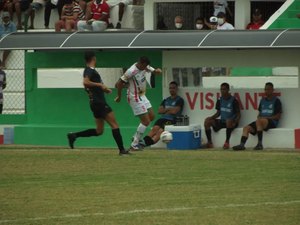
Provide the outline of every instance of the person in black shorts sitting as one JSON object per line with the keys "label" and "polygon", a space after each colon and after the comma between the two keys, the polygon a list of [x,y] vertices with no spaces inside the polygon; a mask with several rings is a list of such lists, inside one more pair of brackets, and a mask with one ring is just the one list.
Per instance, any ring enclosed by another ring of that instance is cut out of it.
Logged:
{"label": "person in black shorts sitting", "polygon": [[89,129],[82,131],[74,133],[68,133],[68,139],[70,148],[74,149],[74,143],[78,137],[85,137],[98,136],[102,134],[104,130],[104,121],[106,121],[110,126],[112,130],[112,134],[119,149],[119,154],[121,155],[128,154],[123,145],[123,140],[117,123],[113,112],[110,106],[106,102],[105,98],[104,93],[110,93],[113,91],[103,84],[100,74],[95,70],[96,64],[96,56],[94,52],[86,52],[85,57],[86,67],[83,73],[83,82],[85,89],[88,94],[90,102],[90,108],[93,113],[96,123],[96,129]]}
{"label": "person in black shorts sitting", "polygon": [[146,137],[145,135],[143,140],[140,144],[140,145],[145,146],[149,146],[154,144],[158,142],[160,138],[161,133],[164,131],[165,125],[170,125],[175,124],[177,116],[181,115],[183,110],[184,102],[183,98],[177,95],[178,91],[178,86],[177,82],[173,81],[169,83],[169,90],[170,96],[166,98],[162,101],[158,110],[158,113],[162,115],[161,116],[155,123],[153,127]]}
{"label": "person in black shorts sitting", "polygon": [[274,95],[274,88],[273,83],[269,82],[265,84],[265,96],[261,100],[259,104],[257,120],[249,124],[243,128],[243,132],[240,144],[233,147],[233,150],[245,150],[245,144],[248,138],[249,134],[256,135],[257,133],[258,138],[258,142],[254,149],[255,150],[263,150],[263,146],[262,142],[263,138],[263,131],[267,131],[270,129],[276,128],[278,124],[281,117],[282,111],[282,105],[280,99]]}
{"label": "person in black shorts sitting", "polygon": [[[229,143],[232,131],[237,127],[241,116],[240,111],[240,107],[238,102],[236,98],[230,94],[230,88],[228,83],[222,83],[220,87],[221,95],[216,104],[216,108],[217,112],[212,116],[206,118],[204,123],[205,131],[207,137],[207,141],[206,148],[213,148],[211,133],[211,126],[216,133],[222,128],[226,128],[226,139],[223,146],[223,149],[229,149],[230,145]],[[219,117],[220,115],[220,119],[216,119]]]}

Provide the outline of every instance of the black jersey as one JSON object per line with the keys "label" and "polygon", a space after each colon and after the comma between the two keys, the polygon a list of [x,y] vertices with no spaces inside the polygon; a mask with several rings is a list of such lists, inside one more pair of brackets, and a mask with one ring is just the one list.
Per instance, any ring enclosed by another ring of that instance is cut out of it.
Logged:
{"label": "black jersey", "polygon": [[[103,90],[99,87],[87,87],[89,88],[85,88],[85,89],[88,93],[90,100],[91,103],[106,103],[106,102]],[[83,74],[84,77],[88,77],[90,80],[91,81],[97,83],[103,83],[100,75],[95,69],[90,67],[86,67]]]}

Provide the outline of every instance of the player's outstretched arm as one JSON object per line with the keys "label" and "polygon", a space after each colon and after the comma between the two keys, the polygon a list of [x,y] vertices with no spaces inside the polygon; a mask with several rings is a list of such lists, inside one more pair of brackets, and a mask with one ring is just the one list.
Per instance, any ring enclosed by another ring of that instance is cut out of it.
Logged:
{"label": "player's outstretched arm", "polygon": [[113,100],[116,102],[120,102],[121,100],[122,94],[122,90],[124,86],[124,82],[120,79],[116,82],[115,87],[116,89],[117,87],[117,95],[115,99]]}

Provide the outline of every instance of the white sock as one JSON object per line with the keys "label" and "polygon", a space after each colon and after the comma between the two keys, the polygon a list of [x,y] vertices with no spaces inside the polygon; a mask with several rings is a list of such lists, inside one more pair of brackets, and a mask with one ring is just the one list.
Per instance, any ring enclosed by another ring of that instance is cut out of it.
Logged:
{"label": "white sock", "polygon": [[137,129],[137,131],[134,136],[134,141],[133,139],[132,145],[138,145],[140,139],[142,138],[145,131],[147,127],[148,126],[146,126],[141,123],[140,123]]}

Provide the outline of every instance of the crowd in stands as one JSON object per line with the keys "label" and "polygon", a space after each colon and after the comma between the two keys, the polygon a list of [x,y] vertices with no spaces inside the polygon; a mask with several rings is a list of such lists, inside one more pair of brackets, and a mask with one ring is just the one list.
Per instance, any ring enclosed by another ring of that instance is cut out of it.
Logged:
{"label": "crowd in stands", "polygon": [[[60,32],[63,28],[65,31],[82,30],[87,30],[102,31],[108,28],[114,28],[114,26],[110,20],[110,12],[115,6],[119,6],[118,21],[115,28],[118,29],[122,28],[122,19],[127,5],[143,5],[144,0],[4,0],[0,2],[0,10],[3,18],[8,13],[10,20],[10,24],[15,23],[17,30],[30,29],[34,29],[34,22],[36,11],[44,10],[44,25],[45,29],[49,29],[49,25],[52,9],[57,9],[59,20],[55,22],[55,30]],[[14,15],[16,16],[16,21],[13,21]],[[24,14],[24,19],[22,22],[22,14]],[[4,21],[2,26],[5,26]]]}
{"label": "crowd in stands", "polygon": [[[44,28],[48,30],[52,9],[57,9],[59,20],[55,22],[55,31],[59,32],[63,30],[69,32],[76,30],[83,31],[102,31],[111,28],[122,29],[122,23],[123,15],[128,5],[143,5],[145,0],[2,0],[0,3],[0,9],[2,16],[3,22],[1,26],[5,28],[4,15],[9,14],[11,24],[15,23],[17,30],[30,29],[34,29],[35,13],[42,10],[44,11]],[[233,14],[228,5],[227,0],[217,0],[212,1],[213,13],[211,17],[206,18],[201,15],[196,19],[194,29],[201,30],[216,29],[227,30],[234,29],[232,22]],[[169,27],[165,24],[163,15],[159,15],[157,19],[157,25],[156,29],[161,30],[181,30],[188,29],[182,15],[177,15],[174,19],[174,27]],[[251,22],[247,25],[246,29],[258,29],[265,23],[262,19],[262,14],[259,9],[255,9],[253,13]],[[110,15],[111,10],[118,5],[118,21],[114,26],[111,20]],[[22,13],[24,14],[23,21],[22,20]],[[17,21],[12,21],[14,17]]]}

